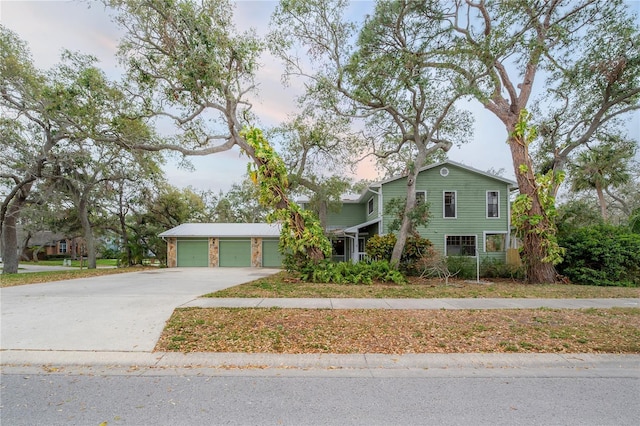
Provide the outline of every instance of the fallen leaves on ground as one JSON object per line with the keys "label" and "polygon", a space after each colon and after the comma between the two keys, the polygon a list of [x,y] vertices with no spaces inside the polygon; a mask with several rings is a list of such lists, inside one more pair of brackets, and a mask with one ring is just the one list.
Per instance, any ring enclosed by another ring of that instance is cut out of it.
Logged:
{"label": "fallen leaves on ground", "polygon": [[358,284],[307,283],[301,281],[288,272],[281,272],[273,275],[206,295],[208,297],[278,298],[439,298],[622,298],[639,298],[640,288],[593,286],[566,284],[525,284],[520,281],[505,279],[495,279],[479,283],[462,280],[451,280],[447,285],[443,280],[409,277],[409,283],[404,285],[390,283]]}
{"label": "fallen leaves on ground", "polygon": [[640,308],[591,309],[475,310],[350,310],[255,308],[186,308],[176,310],[170,319],[156,347],[156,351],[273,353],[299,354],[304,353],[380,353],[391,354],[424,353],[523,352],[554,353],[562,352],[577,353],[640,353]]}

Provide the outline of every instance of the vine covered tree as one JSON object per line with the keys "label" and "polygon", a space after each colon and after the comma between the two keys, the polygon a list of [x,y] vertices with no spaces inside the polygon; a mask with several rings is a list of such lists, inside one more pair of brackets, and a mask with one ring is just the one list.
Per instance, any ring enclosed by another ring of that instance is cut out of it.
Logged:
{"label": "vine covered tree", "polygon": [[[287,74],[305,77],[308,84],[308,97],[316,100],[325,108],[343,117],[362,119],[370,151],[382,158],[390,158],[402,153],[406,156],[407,193],[403,219],[391,260],[398,265],[411,225],[411,212],[416,208],[416,179],[421,167],[426,165],[431,155],[440,151],[447,152],[454,144],[464,142],[469,135],[471,124],[471,115],[454,107],[457,100],[467,95],[466,82],[448,77],[446,73],[428,67],[423,58],[431,45],[424,40],[436,42],[446,32],[444,28],[422,18],[426,6],[420,2],[389,1],[377,2],[374,15],[367,18],[359,32],[356,23],[347,21],[344,16],[348,1],[311,0],[302,2],[282,0],[273,18],[276,29],[271,36],[271,44],[274,51],[287,64]],[[305,61],[292,52],[300,44],[307,49],[310,66],[304,66]]]}
{"label": "vine covered tree", "polygon": [[[182,1],[170,0],[159,2],[155,0],[106,0],[107,4],[118,10],[117,22],[127,31],[120,45],[120,54],[127,67],[127,75],[133,91],[140,97],[141,115],[167,120],[175,126],[175,136],[133,145],[137,149],[152,151],[172,150],[187,156],[215,154],[238,147],[251,158],[257,169],[265,166],[264,159],[257,155],[255,147],[247,141],[242,131],[245,126],[251,127],[253,118],[249,96],[255,92],[255,76],[259,66],[258,60],[265,47],[253,31],[239,33],[234,28],[232,3],[227,0]],[[288,197],[278,201],[279,208],[288,208]],[[315,258],[323,250],[309,248]]]}
{"label": "vine covered tree", "polygon": [[563,177],[561,155],[554,159],[556,166],[546,168],[544,174],[535,172],[529,147],[537,137],[532,124],[537,120],[526,111],[534,109],[536,93],[545,98],[550,91],[579,106],[563,126],[549,125],[539,131],[543,133],[556,132],[565,136],[555,138],[557,153],[562,153],[562,143],[571,146],[588,141],[599,126],[638,107],[638,28],[622,0],[545,1],[521,0],[505,2],[492,0],[439,2],[427,1],[422,18],[447,29],[447,38],[442,38],[440,45],[432,44],[428,53],[421,59],[429,68],[448,71],[471,86],[473,96],[503,123],[508,135],[507,140],[520,193],[519,211],[514,213],[515,226],[520,226],[527,281],[533,283],[554,282],[556,278],[554,264],[560,260],[562,252],[556,241],[553,220],[555,191]]}

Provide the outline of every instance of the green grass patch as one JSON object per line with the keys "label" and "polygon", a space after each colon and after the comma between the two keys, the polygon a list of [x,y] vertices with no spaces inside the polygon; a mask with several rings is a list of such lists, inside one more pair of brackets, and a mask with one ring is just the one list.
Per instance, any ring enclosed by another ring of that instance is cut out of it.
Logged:
{"label": "green grass patch", "polygon": [[[40,266],[63,266],[63,259],[56,259],[52,260],[41,260],[37,262],[29,261],[21,261],[20,264],[24,264]],[[117,259],[97,259],[96,263],[98,267],[117,267]],[[71,260],[71,267],[80,267],[80,260]],[[86,268],[87,264],[87,260],[84,260],[82,266]]]}

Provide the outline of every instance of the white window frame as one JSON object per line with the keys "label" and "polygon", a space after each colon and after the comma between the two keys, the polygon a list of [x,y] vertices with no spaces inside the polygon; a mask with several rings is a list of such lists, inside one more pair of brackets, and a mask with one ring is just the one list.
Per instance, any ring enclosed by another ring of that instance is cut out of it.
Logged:
{"label": "white window frame", "polygon": [[59,241],[59,252],[60,254],[64,254],[68,253],[68,244],[66,240],[63,240]]}
{"label": "white window frame", "polygon": [[373,214],[374,210],[374,197],[371,197],[367,202],[367,215],[369,215]]}
{"label": "white window frame", "polygon": [[[496,190],[487,190],[486,193],[485,203],[486,213],[486,218],[489,219],[500,219],[500,191]],[[497,216],[489,216],[489,194],[491,193],[496,193],[497,195]]]}
{"label": "white window frame", "polygon": [[418,205],[418,194],[420,193],[424,194],[424,203],[428,202],[427,201],[427,191],[425,190],[417,190],[416,193],[416,205]]}
{"label": "white window frame", "polygon": [[[442,212],[444,220],[445,219],[457,219],[457,212],[458,202],[457,191],[455,191],[443,190],[443,198],[442,196],[443,204],[443,208]],[[446,194],[448,193],[453,193],[454,195],[454,216],[446,216]]]}
{"label": "white window frame", "polygon": [[[484,231],[483,233],[484,245],[484,252],[487,253],[502,253],[507,251],[508,243],[508,232],[504,231]],[[489,235],[493,235],[495,234],[499,234],[504,235],[504,246],[502,251],[496,251],[488,252],[487,249],[487,240],[488,240],[487,236]]]}
{"label": "white window frame", "polygon": [[444,237],[444,246],[445,256],[451,256],[449,255],[448,250],[447,239],[451,237],[472,237],[474,240],[474,249],[475,255],[466,255],[462,254],[458,255],[453,255],[455,256],[476,257],[478,254],[477,239],[477,235],[473,234],[445,234]]}

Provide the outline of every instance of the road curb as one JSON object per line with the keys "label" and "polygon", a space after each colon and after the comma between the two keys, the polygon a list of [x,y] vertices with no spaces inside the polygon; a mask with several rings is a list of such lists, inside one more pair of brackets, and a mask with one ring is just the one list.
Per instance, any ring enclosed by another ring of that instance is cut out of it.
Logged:
{"label": "road curb", "polygon": [[261,371],[280,374],[288,370],[319,371],[338,370],[382,375],[386,372],[403,373],[415,376],[418,370],[423,375],[427,372],[432,375],[436,372],[452,375],[455,371],[468,370],[494,375],[524,374],[535,369],[543,369],[568,374],[574,370],[598,376],[598,370],[606,369],[609,373],[618,371],[620,375],[640,378],[640,355],[632,354],[492,354],[488,353],[416,354],[389,355],[385,354],[279,354],[213,353],[123,352],[77,351],[33,351],[5,350],[0,353],[0,363],[5,373],[24,371],[34,368],[50,372],[67,372],[87,369],[105,371],[126,371],[138,374],[151,374],[169,370],[174,373],[188,370],[202,374],[204,370],[212,370],[205,374],[215,374],[240,370]]}

